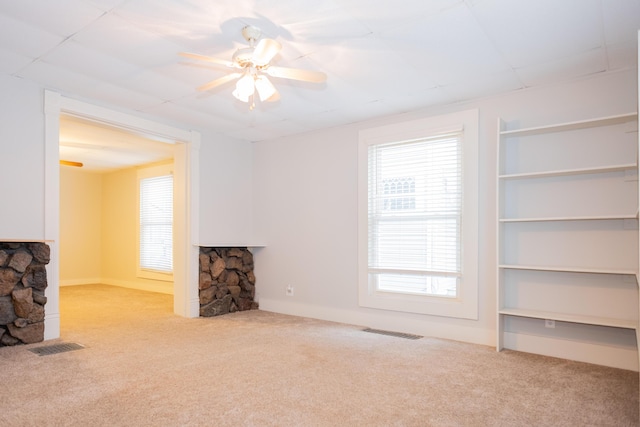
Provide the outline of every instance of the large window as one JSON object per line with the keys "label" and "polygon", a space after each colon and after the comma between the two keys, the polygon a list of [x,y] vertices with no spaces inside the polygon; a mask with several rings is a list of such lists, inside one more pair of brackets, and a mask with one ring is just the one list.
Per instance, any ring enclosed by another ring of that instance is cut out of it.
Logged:
{"label": "large window", "polygon": [[477,318],[477,112],[471,111],[363,131],[360,136],[360,304],[369,307],[468,318]]}
{"label": "large window", "polygon": [[168,165],[140,170],[139,178],[139,252],[138,275],[142,277],[163,280],[172,280],[173,266],[173,176]]}

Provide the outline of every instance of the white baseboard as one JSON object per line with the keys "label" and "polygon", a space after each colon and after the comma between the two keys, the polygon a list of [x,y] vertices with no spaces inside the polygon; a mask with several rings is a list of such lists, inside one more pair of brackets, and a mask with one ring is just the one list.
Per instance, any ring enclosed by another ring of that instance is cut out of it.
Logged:
{"label": "white baseboard", "polygon": [[117,279],[103,278],[91,278],[87,279],[72,279],[68,280],[62,279],[60,281],[60,286],[76,286],[92,284],[104,284],[114,286],[161,293],[173,295],[174,291],[173,282],[153,281],[125,281]]}
{"label": "white baseboard", "polygon": [[96,278],[73,279],[60,279],[59,284],[61,286],[72,286],[92,284],[98,284],[103,283],[101,278]]}
{"label": "white baseboard", "polygon": [[60,313],[46,313],[44,323],[44,340],[56,339],[60,337]]}
{"label": "white baseboard", "polygon": [[353,310],[338,309],[279,300],[267,299],[260,296],[259,305],[261,310],[342,323],[406,333],[465,342],[489,346],[495,346],[495,331],[459,325],[455,325],[436,319],[432,321],[426,320],[424,316],[400,313],[386,310],[367,309]]}
{"label": "white baseboard", "polygon": [[155,282],[141,281],[125,281],[117,279],[102,278],[100,283],[113,286],[117,286],[127,288],[173,295],[174,291],[174,287],[173,282],[153,281]]}
{"label": "white baseboard", "polygon": [[560,339],[532,335],[504,332],[504,348],[531,353],[606,366],[635,371],[639,371],[638,351],[633,348],[620,346],[610,346],[577,341]]}

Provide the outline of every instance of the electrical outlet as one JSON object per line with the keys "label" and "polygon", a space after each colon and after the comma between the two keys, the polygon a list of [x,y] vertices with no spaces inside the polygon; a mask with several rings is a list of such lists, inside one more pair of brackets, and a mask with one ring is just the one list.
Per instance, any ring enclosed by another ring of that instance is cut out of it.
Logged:
{"label": "electrical outlet", "polygon": [[294,294],[294,290],[293,286],[289,285],[286,289],[286,296],[293,296]]}
{"label": "electrical outlet", "polygon": [[548,328],[555,328],[555,320],[551,320],[547,319],[545,321],[545,327]]}

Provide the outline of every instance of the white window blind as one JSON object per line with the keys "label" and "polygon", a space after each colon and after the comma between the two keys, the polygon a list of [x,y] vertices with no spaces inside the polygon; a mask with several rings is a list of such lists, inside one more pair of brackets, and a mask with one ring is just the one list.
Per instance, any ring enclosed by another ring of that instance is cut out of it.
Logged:
{"label": "white window blind", "polygon": [[368,150],[368,267],[369,281],[377,291],[457,298],[462,270],[461,254],[462,192],[462,130],[416,140],[369,145]]}
{"label": "white window blind", "polygon": [[171,273],[173,269],[173,175],[164,175],[140,179],[140,265],[141,269]]}

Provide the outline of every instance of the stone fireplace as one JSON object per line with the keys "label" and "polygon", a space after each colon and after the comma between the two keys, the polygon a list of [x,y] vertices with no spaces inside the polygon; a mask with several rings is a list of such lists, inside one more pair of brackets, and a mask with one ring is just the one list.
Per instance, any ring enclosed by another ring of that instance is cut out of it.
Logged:
{"label": "stone fireplace", "polygon": [[[44,327],[47,280],[46,266],[50,260],[50,249],[47,244],[39,242],[0,242],[0,347],[40,342],[44,340]],[[256,279],[254,273],[253,253],[245,247],[201,247],[199,254],[199,290],[200,316],[208,317],[258,308],[258,303],[254,301]]]}
{"label": "stone fireplace", "polygon": [[255,276],[253,272],[253,254],[245,247],[200,247],[199,260],[200,273],[199,282],[200,317],[210,317],[240,311],[258,309],[258,303],[254,301],[255,293]]}
{"label": "stone fireplace", "polygon": [[44,243],[25,242],[21,243],[7,242],[0,242],[0,346],[8,346],[40,342],[44,340],[44,325],[46,297],[45,292],[47,285],[47,275],[45,266],[50,260],[50,247]]}

